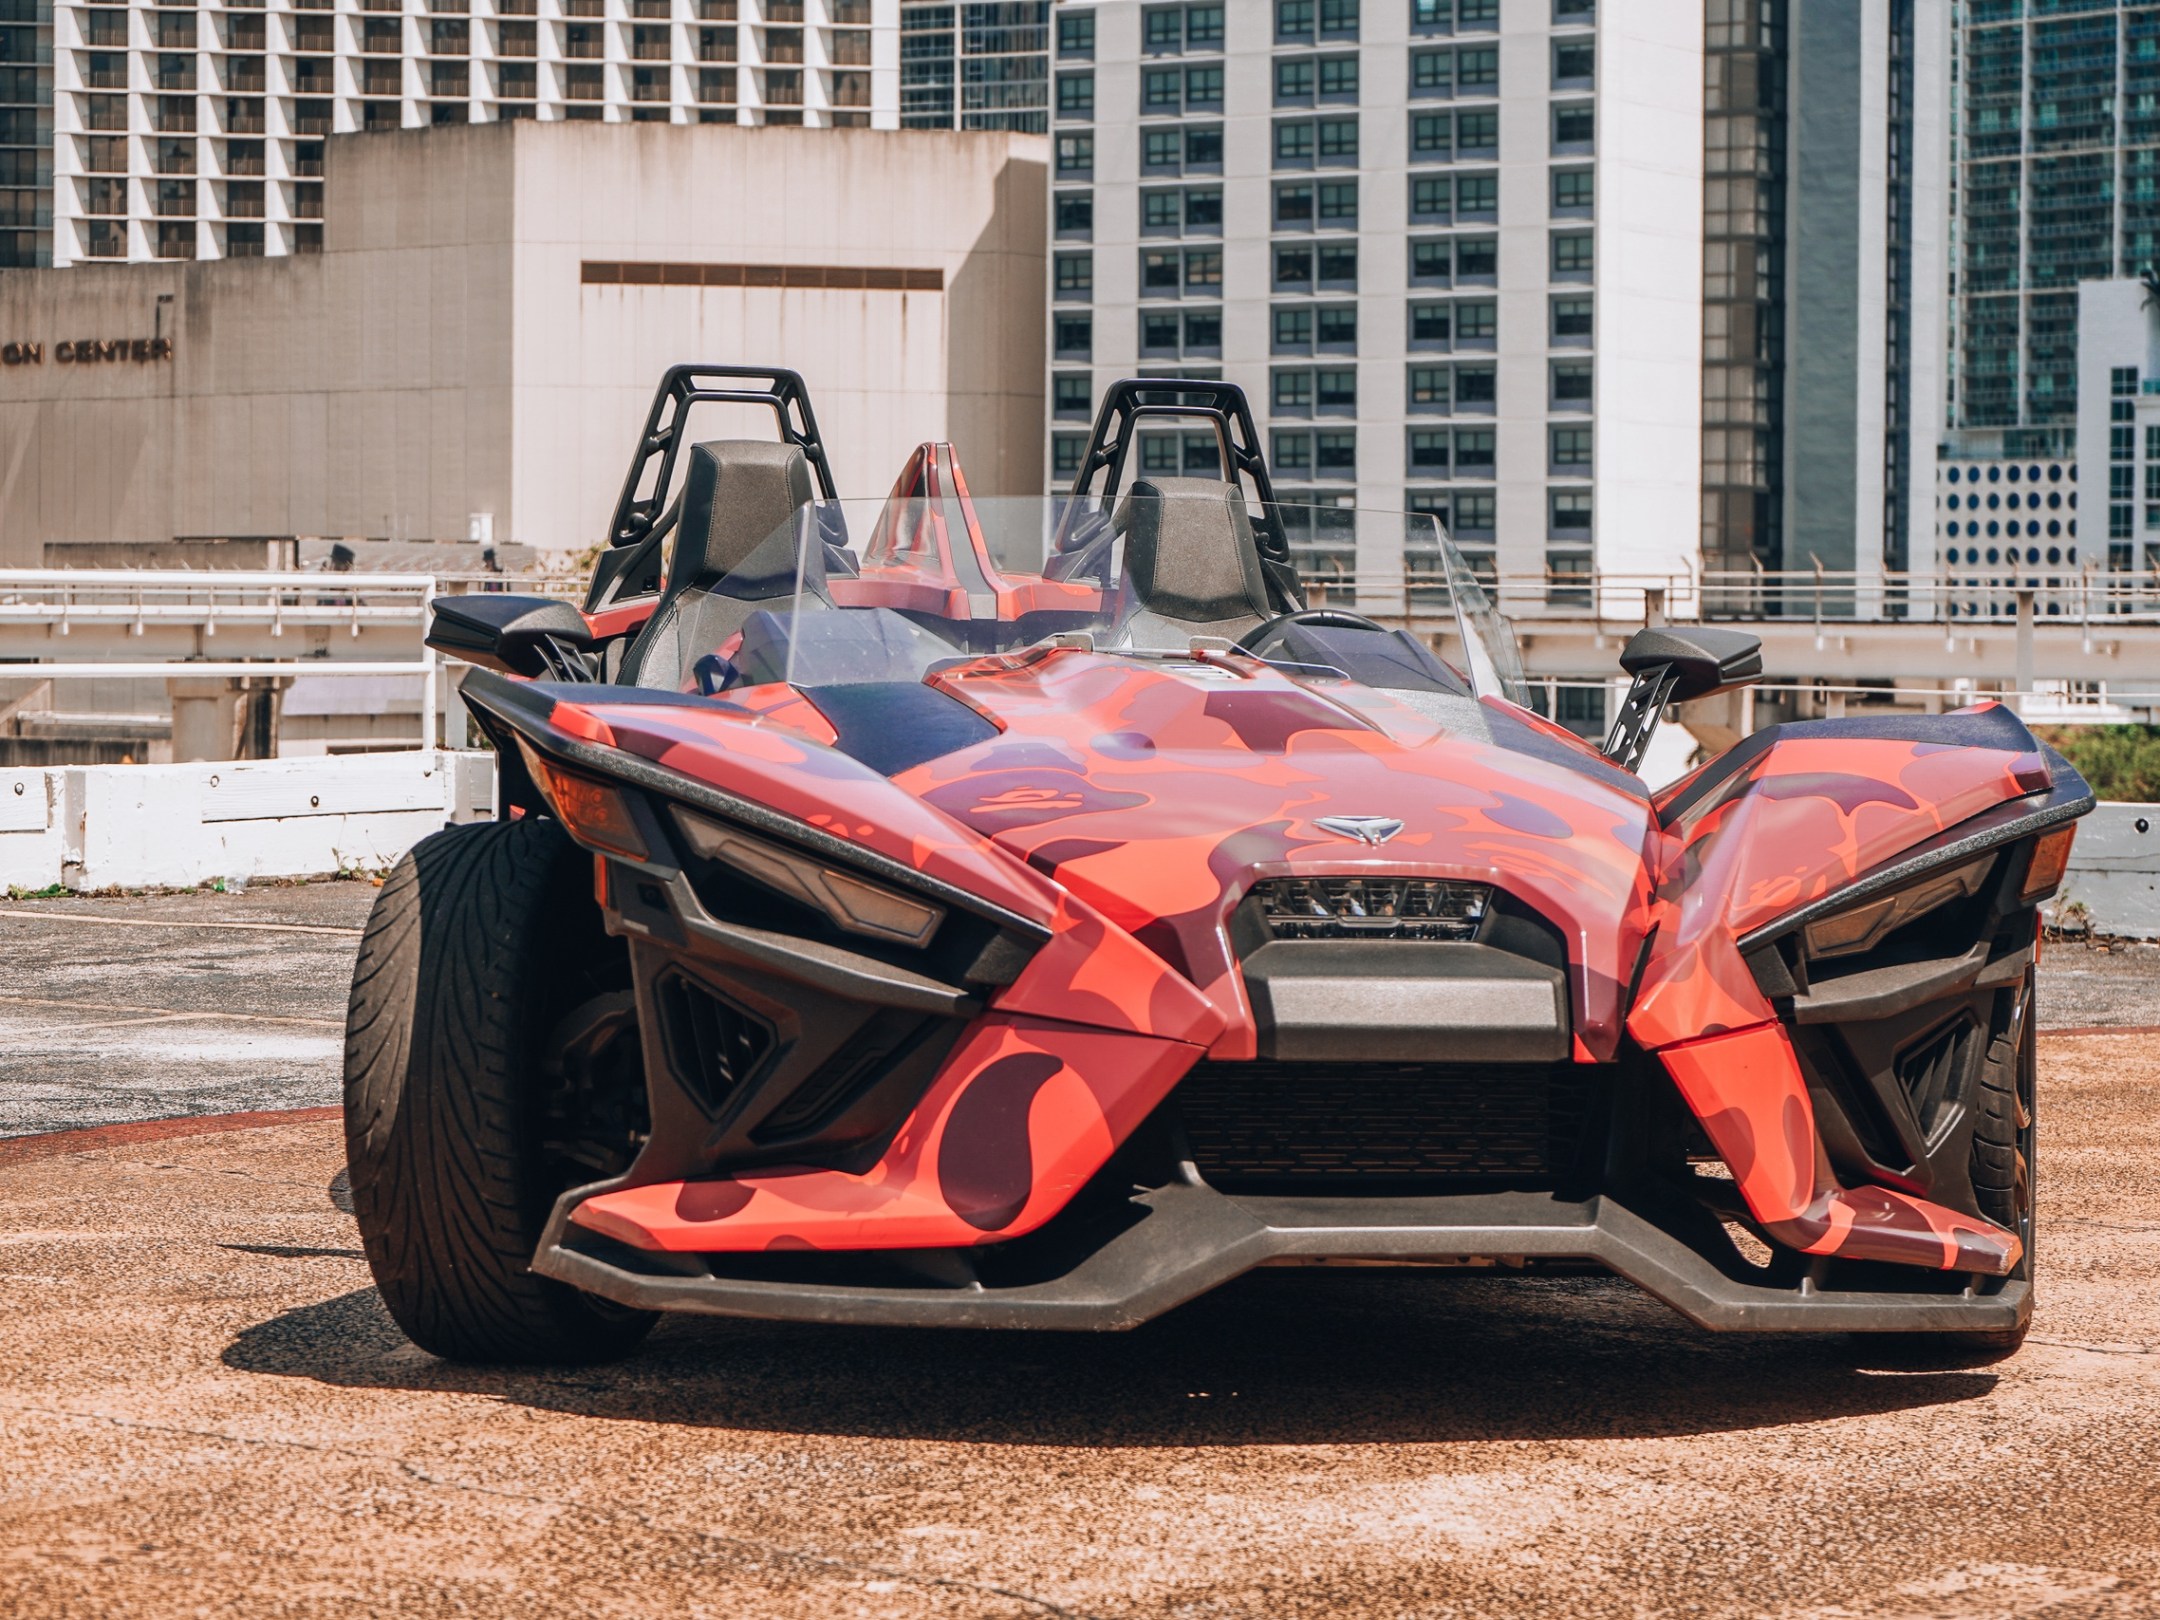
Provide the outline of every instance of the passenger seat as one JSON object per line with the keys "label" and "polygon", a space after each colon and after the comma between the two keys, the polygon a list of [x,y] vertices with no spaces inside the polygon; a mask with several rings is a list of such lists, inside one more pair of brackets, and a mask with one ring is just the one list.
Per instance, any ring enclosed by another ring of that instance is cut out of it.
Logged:
{"label": "passenger seat", "polygon": [[1137,480],[1117,510],[1115,527],[1124,536],[1126,567],[1133,598],[1127,624],[1132,646],[1183,651],[1192,636],[1205,635],[1236,639],[1275,616],[1270,607],[1256,539],[1242,492],[1234,483],[1205,478],[1160,478]]}

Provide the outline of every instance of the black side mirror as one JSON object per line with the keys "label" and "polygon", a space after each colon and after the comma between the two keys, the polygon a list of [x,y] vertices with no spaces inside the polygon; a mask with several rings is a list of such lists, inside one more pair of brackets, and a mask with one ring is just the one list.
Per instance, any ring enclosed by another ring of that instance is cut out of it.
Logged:
{"label": "black side mirror", "polygon": [[1673,627],[1646,627],[1632,635],[1620,658],[1621,668],[1635,678],[1603,747],[1606,755],[1627,770],[1637,770],[1665,704],[1693,700],[1750,684],[1762,678],[1761,639],[1745,632],[1708,626]]}
{"label": "black side mirror", "polygon": [[512,674],[575,681],[592,680],[592,671],[582,652],[593,640],[585,616],[568,602],[532,595],[485,592],[436,597],[427,642],[430,647],[470,663]]}

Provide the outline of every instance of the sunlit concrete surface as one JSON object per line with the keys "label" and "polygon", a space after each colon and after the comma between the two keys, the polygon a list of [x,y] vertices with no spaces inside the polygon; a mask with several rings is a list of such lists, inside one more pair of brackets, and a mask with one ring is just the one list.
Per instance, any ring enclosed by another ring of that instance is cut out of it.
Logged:
{"label": "sunlit concrete surface", "polygon": [[358,936],[377,889],[362,880],[254,888],[242,895],[208,894],[0,901],[0,1137],[173,1115],[329,1104],[338,1099],[344,1009]]}
{"label": "sunlit concrete surface", "polygon": [[[334,1191],[342,1160],[335,1118],[175,1135],[148,1116],[318,1106],[336,1099],[337,1022],[352,934],[364,915],[371,887],[345,883],[214,897],[4,903],[0,941],[11,969],[0,1007],[0,1102],[13,1133],[67,1120],[98,1135],[0,1140],[0,1615],[1203,1616],[1773,1616],[1804,1620],[2127,1620],[2160,1612],[2160,1035],[2051,1036],[2042,1043],[2042,1298],[2032,1343],[2001,1368],[1935,1373],[1874,1366],[1850,1343],[1706,1336],[1619,1282],[1482,1279],[1405,1272],[1257,1275],[1129,1336],[994,1336],[671,1321],[623,1365],[550,1374],[450,1368],[410,1348],[383,1316]],[[2049,949],[2050,1022],[2158,1024],[2150,956]],[[29,1127],[24,1081],[51,1087]]]}

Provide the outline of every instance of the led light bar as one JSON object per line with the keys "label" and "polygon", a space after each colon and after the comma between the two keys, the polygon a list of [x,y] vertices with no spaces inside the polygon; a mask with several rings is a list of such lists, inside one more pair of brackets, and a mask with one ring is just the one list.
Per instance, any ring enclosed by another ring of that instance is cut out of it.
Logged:
{"label": "led light bar", "polygon": [[1443,879],[1376,876],[1372,877],[1300,877],[1263,880],[1253,889],[1272,934],[1279,939],[1361,938],[1461,941],[1473,938],[1488,908],[1491,892],[1489,885]]}

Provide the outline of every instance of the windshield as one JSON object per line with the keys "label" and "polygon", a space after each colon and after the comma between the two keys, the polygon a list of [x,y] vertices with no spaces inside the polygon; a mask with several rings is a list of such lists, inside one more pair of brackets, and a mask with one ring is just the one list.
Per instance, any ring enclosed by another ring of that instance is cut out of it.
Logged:
{"label": "windshield", "polygon": [[1381,644],[1358,632],[1386,631],[1394,659],[1422,660],[1463,692],[1522,700],[1512,635],[1431,515],[1277,503],[1261,507],[1221,480],[1142,476],[1106,510],[1038,497],[971,498],[950,463],[919,455],[896,493],[884,499],[810,502],[762,536],[684,511],[685,544],[670,569],[688,571],[656,614],[633,678],[642,685],[717,695],[781,683],[801,689],[874,682],[916,682],[953,661],[1013,653],[1058,639],[1103,651],[1177,656],[1200,646],[1242,645],[1270,662],[1356,678]]}

